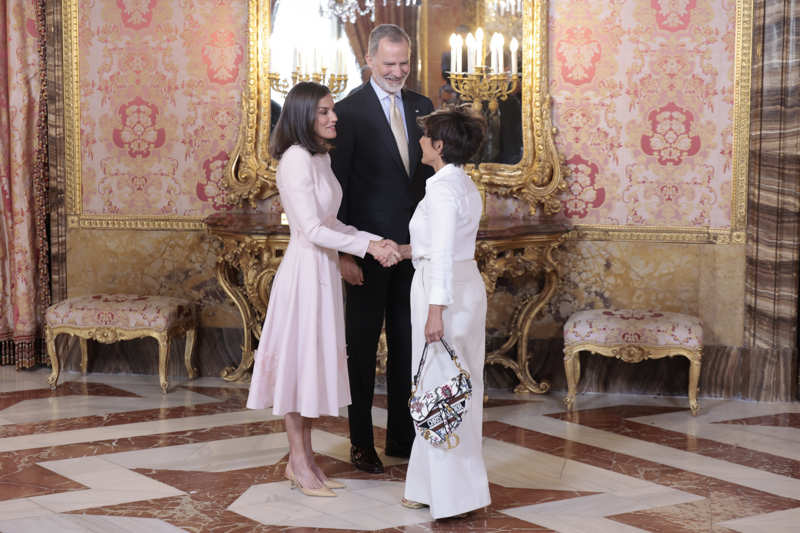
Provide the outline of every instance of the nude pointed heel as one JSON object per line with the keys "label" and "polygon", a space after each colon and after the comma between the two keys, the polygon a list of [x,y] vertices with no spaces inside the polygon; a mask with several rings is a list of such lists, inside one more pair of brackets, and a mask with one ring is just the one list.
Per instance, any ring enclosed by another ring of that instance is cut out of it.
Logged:
{"label": "nude pointed heel", "polygon": [[291,471],[286,471],[285,476],[290,482],[290,489],[299,488],[302,493],[307,496],[322,497],[336,497],[336,494],[329,488],[325,486],[315,489],[307,488],[303,487],[295,477]]}
{"label": "nude pointed heel", "polygon": [[329,489],[342,489],[347,488],[345,484],[331,479],[327,479],[324,483],[325,487]]}

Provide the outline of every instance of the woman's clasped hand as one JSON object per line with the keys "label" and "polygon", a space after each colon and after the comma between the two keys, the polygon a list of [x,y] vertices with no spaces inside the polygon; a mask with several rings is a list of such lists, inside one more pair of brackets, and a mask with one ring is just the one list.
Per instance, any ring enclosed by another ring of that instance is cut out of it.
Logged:
{"label": "woman's clasped hand", "polygon": [[383,239],[370,241],[367,251],[372,256],[384,267],[389,267],[394,265],[399,261],[403,259],[400,249],[397,243],[389,239]]}

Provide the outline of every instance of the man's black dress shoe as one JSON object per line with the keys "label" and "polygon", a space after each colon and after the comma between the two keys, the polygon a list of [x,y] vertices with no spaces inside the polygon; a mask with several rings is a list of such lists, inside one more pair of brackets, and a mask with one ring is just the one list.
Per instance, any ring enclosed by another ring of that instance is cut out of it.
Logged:
{"label": "man's black dress shoe", "polygon": [[366,449],[351,445],[351,463],[358,469],[369,473],[378,474],[384,472],[384,467],[373,447]]}

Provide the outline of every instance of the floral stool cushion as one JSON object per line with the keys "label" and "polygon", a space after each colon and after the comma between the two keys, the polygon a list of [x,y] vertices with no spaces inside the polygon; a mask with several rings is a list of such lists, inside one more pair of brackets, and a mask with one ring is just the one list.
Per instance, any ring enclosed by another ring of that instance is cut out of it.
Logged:
{"label": "floral stool cushion", "polygon": [[677,346],[692,350],[701,350],[703,337],[701,324],[698,318],[684,314],[668,312],[602,309],[577,312],[570,317],[564,327],[564,336],[565,346],[586,343],[604,346],[613,346],[631,344],[661,347],[668,346]]}
{"label": "floral stool cushion", "polygon": [[579,352],[586,351],[635,363],[647,359],[681,355],[690,360],[689,401],[693,415],[698,411],[696,396],[701,363],[703,338],[702,325],[698,317],[672,312],[606,309],[578,311],[568,319],[564,327],[564,362],[568,388],[568,394],[565,402],[568,408],[572,408],[580,375]]}
{"label": "floral stool cushion", "polygon": [[98,294],[67,299],[48,308],[45,316],[47,324],[51,327],[65,326],[82,327],[95,327],[99,326],[129,329],[137,329],[146,328],[158,330],[166,330],[174,324],[187,321],[194,322],[195,311],[190,302],[179,298],[159,296],[142,296],[119,294]]}
{"label": "floral stool cushion", "polygon": [[185,364],[190,378],[196,377],[197,372],[191,362],[197,320],[195,306],[189,301],[174,297],[119,294],[97,294],[67,299],[48,308],[45,314],[45,330],[48,352],[53,370],[48,380],[53,389],[57,384],[59,373],[59,361],[55,349],[55,337],[62,332],[80,337],[82,355],[81,370],[86,373],[88,358],[86,340],[91,339],[106,343],[148,336],[154,337],[159,344],[159,372],[162,390],[166,392],[168,385],[166,378],[166,365],[171,337],[186,332]]}

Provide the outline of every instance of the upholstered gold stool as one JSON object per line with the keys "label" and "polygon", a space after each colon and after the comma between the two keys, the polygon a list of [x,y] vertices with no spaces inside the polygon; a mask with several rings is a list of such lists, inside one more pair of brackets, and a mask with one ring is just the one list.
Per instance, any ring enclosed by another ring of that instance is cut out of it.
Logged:
{"label": "upholstered gold stool", "polygon": [[166,375],[167,361],[171,339],[184,332],[186,336],[185,363],[190,380],[198,375],[191,361],[196,331],[197,319],[194,305],[189,301],[173,297],[114,294],[99,294],[89,296],[70,298],[48,308],[45,315],[45,334],[48,354],[53,369],[48,379],[51,389],[56,387],[60,371],[59,359],[55,349],[55,337],[62,333],[80,337],[81,355],[81,370],[85,375],[88,363],[87,340],[91,339],[104,343],[113,343],[118,341],[150,336],[155,338],[159,347],[159,377],[162,391],[167,392],[168,384]]}
{"label": "upholstered gold stool", "polygon": [[690,408],[693,415],[698,412],[697,396],[699,376],[701,368],[703,335],[701,321],[697,318],[686,314],[652,311],[601,309],[577,312],[568,319],[564,327],[564,362],[568,391],[565,401],[567,409],[572,410],[575,400],[577,385],[580,378],[580,351],[586,351],[609,357],[615,357],[626,362],[637,363],[647,359],[654,359],[678,355],[687,357],[690,363],[688,395]]}

